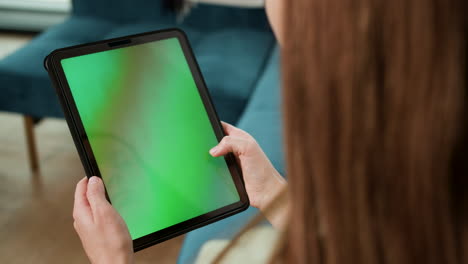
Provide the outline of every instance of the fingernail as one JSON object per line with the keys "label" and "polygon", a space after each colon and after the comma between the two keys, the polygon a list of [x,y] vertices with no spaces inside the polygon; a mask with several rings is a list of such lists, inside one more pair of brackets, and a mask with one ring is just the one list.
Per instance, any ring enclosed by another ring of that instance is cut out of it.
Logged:
{"label": "fingernail", "polygon": [[92,176],[89,180],[89,184],[93,184],[98,182],[99,181],[98,177],[94,176]]}
{"label": "fingernail", "polygon": [[209,151],[211,155],[215,155],[218,151],[218,147],[216,146],[214,147]]}

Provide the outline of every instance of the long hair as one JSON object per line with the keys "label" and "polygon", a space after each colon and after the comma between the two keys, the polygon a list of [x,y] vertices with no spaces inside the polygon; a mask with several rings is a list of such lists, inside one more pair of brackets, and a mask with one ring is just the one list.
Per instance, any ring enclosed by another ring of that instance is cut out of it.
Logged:
{"label": "long hair", "polygon": [[461,263],[468,261],[468,231],[467,136],[466,56],[467,38],[464,17],[467,11],[462,0],[295,0],[285,3],[284,47],[282,51],[283,71],[283,99],[285,126],[285,141],[292,210],[284,257],[287,263]]}

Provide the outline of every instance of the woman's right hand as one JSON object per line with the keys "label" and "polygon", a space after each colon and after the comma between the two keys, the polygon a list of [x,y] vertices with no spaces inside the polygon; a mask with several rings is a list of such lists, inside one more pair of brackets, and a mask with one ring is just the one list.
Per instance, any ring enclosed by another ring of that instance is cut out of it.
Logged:
{"label": "woman's right hand", "polygon": [[[227,135],[221,140],[219,144],[210,150],[210,154],[215,157],[222,156],[232,152],[237,159],[241,167],[245,183],[246,189],[251,205],[257,208],[262,212],[279,193],[282,189],[286,187],[287,183],[273,166],[253,137],[246,132],[229,124],[222,122],[223,127]],[[271,216],[267,215],[266,216],[274,226],[278,227],[282,226],[285,212]]]}
{"label": "woman's right hand", "polygon": [[93,176],[89,180],[85,177],[76,186],[74,207],[73,211],[74,227],[79,236],[85,251],[91,262],[95,264],[108,263],[124,264],[133,263],[133,253],[132,240],[125,222],[119,214],[106,199],[104,184],[100,178]]}

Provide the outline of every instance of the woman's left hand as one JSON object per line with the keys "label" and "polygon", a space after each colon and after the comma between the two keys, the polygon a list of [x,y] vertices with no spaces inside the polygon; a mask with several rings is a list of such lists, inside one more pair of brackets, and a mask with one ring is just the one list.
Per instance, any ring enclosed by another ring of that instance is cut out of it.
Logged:
{"label": "woman's left hand", "polygon": [[104,185],[100,178],[93,176],[88,180],[86,177],[79,181],[76,187],[73,213],[74,223],[74,227],[80,238],[84,249],[92,264],[111,263],[133,263],[133,252],[132,241],[127,227],[124,221],[119,214],[106,199]]}

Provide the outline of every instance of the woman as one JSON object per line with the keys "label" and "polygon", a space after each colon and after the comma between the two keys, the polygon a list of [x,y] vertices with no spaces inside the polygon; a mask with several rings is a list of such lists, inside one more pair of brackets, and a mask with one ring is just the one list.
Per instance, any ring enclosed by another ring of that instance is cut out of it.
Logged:
{"label": "woman", "polygon": [[[246,133],[229,125],[223,125],[228,135],[210,154],[217,157],[232,151],[240,160],[249,197],[253,205],[263,211],[285,185],[289,185],[289,204],[267,216],[276,228],[287,230],[283,245],[275,254],[286,263],[468,263],[468,248],[467,139],[467,102],[466,65],[467,29],[464,14],[467,9],[463,0],[291,0],[281,8],[281,0],[268,0],[270,20],[282,44],[286,159],[289,182],[284,182],[252,138]],[[88,181],[84,179],[78,183],[74,213],[75,226],[86,252],[93,263],[128,263],[132,261],[131,241],[124,222],[105,199],[102,182],[94,176]]]}

